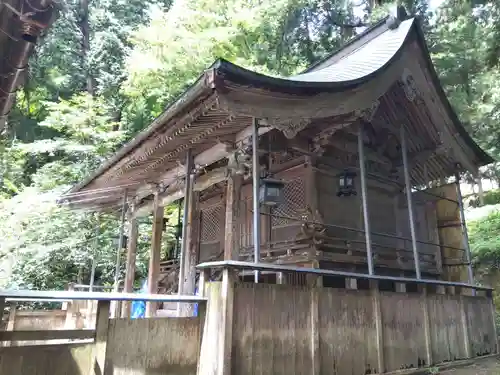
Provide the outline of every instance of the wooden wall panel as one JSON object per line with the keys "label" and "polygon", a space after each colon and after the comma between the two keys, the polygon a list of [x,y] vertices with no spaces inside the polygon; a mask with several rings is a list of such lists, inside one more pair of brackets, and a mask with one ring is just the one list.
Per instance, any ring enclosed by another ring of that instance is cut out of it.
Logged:
{"label": "wooden wall panel", "polygon": [[490,300],[485,297],[475,297],[463,296],[464,309],[465,309],[470,346],[472,356],[480,356],[495,353],[496,349],[496,333],[493,329],[493,325],[491,316],[492,310]]}
{"label": "wooden wall panel", "polygon": [[27,346],[0,348],[0,375],[88,375],[91,368],[91,358],[93,344],[75,344],[69,345],[66,344],[62,345]]}
{"label": "wooden wall panel", "polygon": [[319,290],[319,327],[321,374],[348,375],[370,374],[376,372],[377,362],[376,336],[372,297],[369,291],[354,291],[324,288]]}
{"label": "wooden wall panel", "polygon": [[311,346],[311,295],[308,289],[282,285],[276,285],[243,283],[237,285],[235,292],[235,308],[233,332],[233,344],[232,373],[240,375],[251,374],[267,374],[271,375],[306,374],[310,373],[312,367]]}
{"label": "wooden wall panel", "polygon": [[112,319],[109,323],[108,339],[106,357],[106,375],[146,375],[151,374],[174,375],[196,375],[200,334],[199,330],[200,326],[199,318],[149,318],[147,319]]}
{"label": "wooden wall panel", "polygon": [[401,369],[419,367],[425,366],[426,358],[425,339],[423,327],[424,323],[423,318],[424,301],[419,294],[381,292],[381,310],[383,331],[384,353],[385,365],[386,371],[393,371]]}
{"label": "wooden wall panel", "polygon": [[464,342],[464,335],[461,320],[461,309],[460,296],[446,295],[428,295],[428,304],[430,320],[430,328],[432,356],[434,363],[439,363],[466,358]]}

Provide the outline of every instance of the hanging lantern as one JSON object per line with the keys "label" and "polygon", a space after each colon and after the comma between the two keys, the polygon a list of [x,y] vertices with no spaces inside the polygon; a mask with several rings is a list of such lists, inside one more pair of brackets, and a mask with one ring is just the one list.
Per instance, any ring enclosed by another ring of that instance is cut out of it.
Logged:
{"label": "hanging lantern", "polygon": [[167,228],[169,223],[169,219],[165,217],[164,216],[162,223],[162,231],[164,231],[165,232]]}
{"label": "hanging lantern", "polygon": [[339,189],[337,193],[338,197],[342,196],[346,196],[357,195],[356,190],[355,192],[354,178],[356,177],[356,173],[352,171],[350,171],[346,169],[341,173],[338,175]]}
{"label": "hanging lantern", "polygon": [[[127,235],[123,235],[123,236],[122,248],[127,248],[128,240],[128,239]],[[114,246],[117,247],[118,247],[120,243],[119,240],[119,236],[114,236],[112,240]]]}
{"label": "hanging lantern", "polygon": [[265,178],[260,180],[259,202],[264,205],[272,206],[276,206],[280,204],[283,200],[283,193],[284,183],[280,180]]}

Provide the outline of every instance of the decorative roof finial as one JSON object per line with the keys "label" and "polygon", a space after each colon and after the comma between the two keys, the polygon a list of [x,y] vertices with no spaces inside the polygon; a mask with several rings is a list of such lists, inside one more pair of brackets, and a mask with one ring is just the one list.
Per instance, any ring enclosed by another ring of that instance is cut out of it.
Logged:
{"label": "decorative roof finial", "polygon": [[387,22],[388,28],[392,30],[398,28],[402,21],[406,20],[408,17],[406,10],[403,5],[398,5],[391,9],[391,13],[389,17],[386,22]]}

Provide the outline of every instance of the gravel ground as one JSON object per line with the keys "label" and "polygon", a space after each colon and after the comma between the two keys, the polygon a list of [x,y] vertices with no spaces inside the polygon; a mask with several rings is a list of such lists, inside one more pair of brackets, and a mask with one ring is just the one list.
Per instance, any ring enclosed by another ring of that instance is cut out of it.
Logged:
{"label": "gravel ground", "polygon": [[439,374],[446,375],[500,375],[500,357],[492,357],[484,359],[475,361],[474,364],[454,369],[450,369],[445,371],[439,372]]}

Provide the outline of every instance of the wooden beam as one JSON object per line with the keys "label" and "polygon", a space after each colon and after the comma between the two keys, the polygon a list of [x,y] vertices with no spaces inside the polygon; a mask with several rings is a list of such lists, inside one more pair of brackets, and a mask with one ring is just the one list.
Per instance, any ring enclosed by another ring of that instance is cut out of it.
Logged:
{"label": "wooden beam", "polygon": [[102,375],[109,373],[105,370],[108,335],[109,320],[110,306],[110,301],[98,301],[96,320],[95,341],[93,353],[93,362],[91,370],[91,375]]}
{"label": "wooden beam", "polygon": [[34,330],[12,331],[0,331],[0,341],[27,341],[50,340],[60,340],[69,339],[74,340],[93,339],[95,335],[95,331],[91,329],[79,330]]}
{"label": "wooden beam", "polygon": [[[127,247],[126,271],[124,287],[124,292],[129,293],[133,292],[133,285],[135,277],[136,261],[136,254],[138,235],[138,223],[137,218],[131,217],[129,221],[129,235]],[[131,301],[124,301],[122,306],[121,317],[124,318],[129,318],[131,310]]]}
{"label": "wooden beam", "polygon": [[[228,171],[226,167],[222,167],[213,170],[197,178],[194,183],[193,191],[202,191],[218,183],[226,180]],[[164,206],[184,197],[184,183],[179,183],[173,185],[167,189],[163,193],[159,194],[160,204]],[[134,216],[143,216],[149,214],[153,209],[153,202],[148,202],[148,203],[138,206],[134,213]]]}
{"label": "wooden beam", "polygon": [[[160,204],[160,200],[158,194],[155,195],[153,210],[153,215],[152,240],[149,264],[148,281],[148,293],[153,294],[158,294],[158,287],[159,267],[161,251],[161,243],[163,228],[164,207]],[[150,301],[146,303],[146,317],[151,317],[155,315],[157,307],[156,303]]]}

